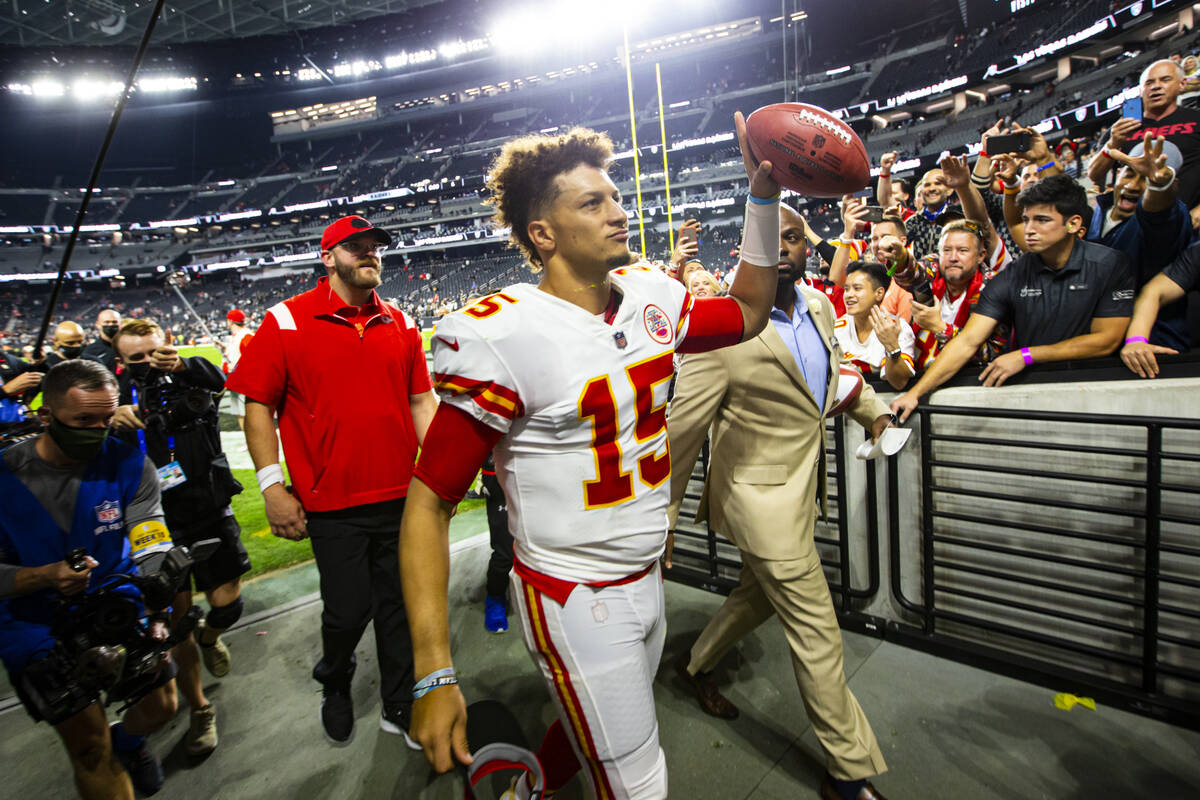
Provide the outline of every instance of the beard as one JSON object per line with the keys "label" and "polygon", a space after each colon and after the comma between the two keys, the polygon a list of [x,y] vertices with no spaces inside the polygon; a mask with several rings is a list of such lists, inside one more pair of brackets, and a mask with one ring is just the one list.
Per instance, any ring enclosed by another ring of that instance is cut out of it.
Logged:
{"label": "beard", "polygon": [[[340,253],[334,253],[334,266],[335,272],[341,281],[351,287],[359,289],[373,289],[381,284],[382,262],[373,258],[349,259],[343,260]],[[359,269],[364,266],[370,266],[375,267],[375,273],[367,273]]]}
{"label": "beard", "polygon": [[802,265],[798,266],[789,260],[781,260],[778,269],[778,286],[783,286],[793,284],[806,276],[806,266]]}
{"label": "beard", "polygon": [[626,246],[623,253],[615,253],[607,257],[605,262],[608,269],[613,269],[629,265],[633,263],[635,259],[633,252]]}

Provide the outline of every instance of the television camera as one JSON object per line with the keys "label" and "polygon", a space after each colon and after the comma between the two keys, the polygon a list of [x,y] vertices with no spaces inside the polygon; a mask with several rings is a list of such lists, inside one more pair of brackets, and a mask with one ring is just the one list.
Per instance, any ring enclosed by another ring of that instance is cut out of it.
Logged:
{"label": "television camera", "polygon": [[[143,574],[113,573],[78,597],[57,596],[51,628],[55,643],[47,656],[33,662],[19,675],[23,690],[41,716],[54,725],[74,715],[105,694],[107,702],[122,701],[119,712],[131,707],[149,693],[170,649],[187,638],[203,613],[195,605],[171,628],[165,638],[154,634],[155,623],[167,621],[165,611],[145,616],[144,609],[166,609],[185,580],[190,566],[209,557],[219,545],[219,539],[206,539],[189,546],[174,546],[163,555],[150,557],[142,565],[155,565]],[[77,572],[86,569],[86,552],[83,547],[72,550],[65,559]],[[140,600],[133,588],[141,591]]]}

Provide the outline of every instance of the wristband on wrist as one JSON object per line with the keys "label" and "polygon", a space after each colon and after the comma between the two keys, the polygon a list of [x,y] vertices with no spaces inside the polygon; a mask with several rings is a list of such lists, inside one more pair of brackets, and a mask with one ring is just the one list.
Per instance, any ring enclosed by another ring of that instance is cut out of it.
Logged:
{"label": "wristband on wrist", "polygon": [[275,483],[284,484],[284,477],[281,465],[277,463],[267,466],[257,471],[256,476],[260,490],[260,493]]}
{"label": "wristband on wrist", "polygon": [[1173,167],[1168,166],[1167,168],[1171,173],[1170,179],[1163,185],[1159,186],[1148,180],[1147,181],[1147,190],[1154,192],[1162,192],[1168,190],[1174,183],[1176,179],[1176,172]]}
{"label": "wristband on wrist", "polygon": [[415,683],[412,692],[414,699],[418,699],[436,688],[459,684],[455,670],[451,667],[436,670]]}
{"label": "wristband on wrist", "polygon": [[1111,155],[1109,150],[1107,146],[1099,150],[1099,155],[1111,159]]}
{"label": "wristband on wrist", "polygon": [[1028,347],[1024,347],[1026,348],[1021,348],[1020,353],[1026,365],[1032,365],[1034,362],[1033,358]]}
{"label": "wristband on wrist", "polygon": [[1148,338],[1141,336],[1130,336],[1125,339],[1125,344],[1140,343],[1148,343]]}
{"label": "wristband on wrist", "polygon": [[879,175],[879,178],[884,179],[888,179],[892,176],[890,172],[886,172],[886,173],[881,171]]}
{"label": "wristband on wrist", "polygon": [[780,230],[778,205],[780,196],[768,200],[749,195],[746,204],[742,243],[740,254],[743,262],[756,266],[767,268],[776,268],[779,262]]}
{"label": "wristband on wrist", "polygon": [[972,172],[970,179],[975,186],[981,188],[985,188],[990,185],[991,181],[987,176],[978,175]]}
{"label": "wristband on wrist", "polygon": [[989,154],[985,151],[986,150],[981,149],[978,155],[985,158],[990,158]]}
{"label": "wristband on wrist", "polygon": [[1036,172],[1040,173],[1047,169],[1057,166],[1057,162],[1055,160],[1051,160],[1051,161],[1041,166],[1037,167]]}
{"label": "wristband on wrist", "polygon": [[748,200],[752,203],[763,205],[773,204],[779,202],[782,193],[778,193],[770,198],[760,198],[751,194],[748,195]]}

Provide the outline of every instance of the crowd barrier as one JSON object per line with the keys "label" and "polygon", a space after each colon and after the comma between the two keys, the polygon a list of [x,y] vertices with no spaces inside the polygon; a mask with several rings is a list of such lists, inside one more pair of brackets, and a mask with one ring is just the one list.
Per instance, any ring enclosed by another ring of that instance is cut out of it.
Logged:
{"label": "crowd barrier", "polygon": [[[814,532],[842,627],[1200,730],[1200,401],[1200,359],[1175,359],[1155,382],[1136,380],[1114,358],[1030,374],[1022,384],[996,389],[981,388],[972,376],[934,394],[907,424],[916,429],[905,450],[889,459],[862,463],[852,453],[866,433],[844,417],[827,422],[829,513]],[[694,471],[676,531],[674,567],[665,577],[725,594],[737,585],[740,557],[735,546],[693,519],[706,464],[703,458]]]}

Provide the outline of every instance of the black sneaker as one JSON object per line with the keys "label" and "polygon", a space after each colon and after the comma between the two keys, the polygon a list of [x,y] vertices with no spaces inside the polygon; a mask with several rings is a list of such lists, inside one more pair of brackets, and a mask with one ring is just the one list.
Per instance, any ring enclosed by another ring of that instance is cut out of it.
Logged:
{"label": "black sneaker", "polygon": [[421,745],[411,738],[408,731],[411,725],[411,706],[402,706],[395,709],[383,708],[380,725],[382,731],[392,734],[403,734],[407,748],[417,751],[422,751]]}
{"label": "black sneaker", "polygon": [[134,788],[144,796],[150,796],[155,794],[162,788],[164,781],[164,775],[160,762],[150,751],[144,742],[138,749],[131,751],[121,751],[114,748],[114,753],[129,775]]}
{"label": "black sneaker", "polygon": [[323,697],[320,711],[321,721],[326,738],[334,745],[341,746],[349,744],[353,737],[354,725],[354,717],[353,704],[348,686],[344,687],[334,687],[326,686],[323,690]]}

